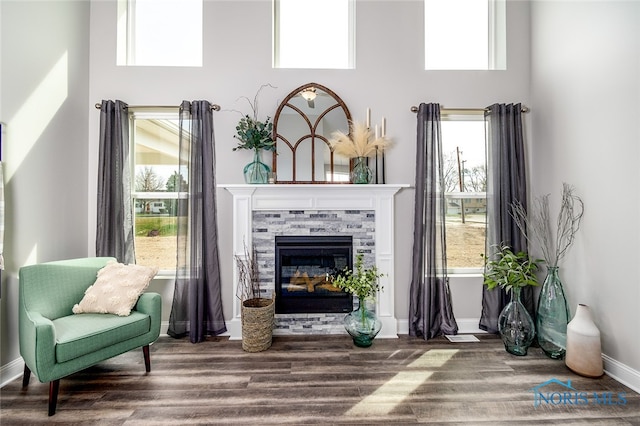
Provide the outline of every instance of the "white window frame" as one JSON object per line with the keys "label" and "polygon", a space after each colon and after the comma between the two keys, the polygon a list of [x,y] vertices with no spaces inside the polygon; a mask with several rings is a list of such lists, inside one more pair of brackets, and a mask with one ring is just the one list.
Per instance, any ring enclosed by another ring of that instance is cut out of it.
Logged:
{"label": "white window frame", "polygon": [[489,0],[489,27],[488,25],[489,32],[488,36],[489,46],[489,70],[506,70],[507,66],[506,57],[507,57],[506,46],[506,0]]}
{"label": "white window frame", "polygon": [[[487,68],[470,69],[468,68],[460,69],[452,68],[429,68],[427,65],[427,46],[429,42],[427,36],[426,19],[424,23],[424,47],[423,51],[424,57],[424,69],[428,71],[439,71],[452,70],[473,71],[496,70],[507,70],[506,33],[506,0],[488,0],[488,35],[487,33],[488,49]],[[426,16],[427,8],[426,0],[423,0],[423,18]]]}
{"label": "white window frame", "polygon": [[[119,66],[143,66],[166,67],[203,67],[203,62],[204,40],[203,41],[204,23],[202,21],[201,32],[201,40],[200,59],[198,64],[183,64],[179,63],[171,64],[158,65],[138,64],[136,56],[136,31],[135,27],[136,17],[136,8],[135,6],[136,0],[117,0],[117,50],[116,64]],[[201,17],[204,21],[204,0],[202,0],[202,15]]]}
{"label": "white window frame", "polygon": [[[280,4],[280,0],[272,0],[272,67],[276,69],[309,69],[305,66],[281,67],[280,62],[280,12],[279,13]],[[330,67],[315,67],[312,69],[355,69],[356,41],[356,0],[348,0],[348,24],[349,28],[348,35],[348,57],[346,66],[340,68]]]}
{"label": "white window frame", "polygon": [[[441,121],[484,121],[484,110],[461,110],[449,109],[441,112]],[[454,268],[450,267],[447,261],[447,273],[449,276],[464,277],[476,277],[481,276],[484,271],[484,267]],[[487,198],[487,192],[462,192],[456,191],[454,192],[445,192],[445,198],[449,197],[456,198]],[[485,153],[486,151],[486,133],[485,135]],[[485,169],[486,167],[486,160],[485,162]],[[485,236],[486,234],[486,227],[485,229]]]}
{"label": "white window frame", "polygon": [[[188,192],[169,192],[165,191],[159,192],[139,192],[135,191],[136,179],[136,172],[135,168],[137,164],[135,156],[135,119],[162,119],[179,120],[179,109],[176,107],[174,112],[167,112],[167,108],[163,107],[154,108],[150,107],[143,112],[139,111],[129,111],[128,117],[130,126],[129,139],[129,156],[130,160],[129,163],[131,179],[130,178],[132,205],[138,200],[158,199],[167,200],[173,200],[188,199]],[[160,269],[158,273],[158,277],[171,277],[175,276],[176,268],[171,269]],[[135,228],[136,221],[134,211],[134,236],[136,235]],[[179,169],[178,163],[175,169]]]}

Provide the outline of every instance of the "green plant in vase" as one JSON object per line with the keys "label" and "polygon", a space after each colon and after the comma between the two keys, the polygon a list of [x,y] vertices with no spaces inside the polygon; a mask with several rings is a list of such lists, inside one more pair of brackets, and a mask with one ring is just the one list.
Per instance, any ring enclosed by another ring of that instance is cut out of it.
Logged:
{"label": "green plant in vase", "polygon": [[365,268],[363,264],[363,255],[359,253],[356,257],[356,262],[353,270],[346,268],[339,274],[331,277],[332,285],[338,288],[357,297],[359,302],[358,309],[348,314],[344,319],[345,328],[352,338],[356,346],[365,347],[371,346],[373,340],[381,328],[381,323],[373,311],[368,310],[365,303],[368,299],[372,299],[381,289],[377,280],[385,274],[379,273],[375,265],[369,268]]}
{"label": "green plant in vase", "polygon": [[253,102],[244,96],[252,110],[252,115],[245,114],[240,120],[236,127],[237,134],[233,136],[240,141],[233,151],[246,149],[254,151],[254,158],[252,162],[246,165],[243,171],[245,182],[250,184],[263,183],[267,183],[270,170],[268,166],[261,161],[261,150],[274,151],[277,143],[273,139],[273,124],[268,116],[265,121],[258,120],[258,98],[260,93],[263,88],[272,85],[262,85],[254,97]]}
{"label": "green plant in vase", "polygon": [[520,293],[522,288],[528,286],[538,286],[536,273],[542,260],[538,259],[534,260],[525,252],[515,252],[507,245],[501,243],[490,257],[483,256],[485,263],[484,284],[490,290],[500,286],[511,296],[511,300],[503,309],[498,318],[498,330],[507,352],[521,356],[526,355],[529,347],[533,341],[535,334],[535,325],[530,315],[520,300]]}
{"label": "green plant in vase", "polygon": [[537,244],[542,252],[543,257],[547,267],[547,273],[538,300],[536,320],[538,343],[547,356],[554,359],[563,359],[566,351],[566,337],[567,325],[570,319],[570,314],[562,283],[559,277],[559,269],[558,264],[573,243],[581,222],[584,211],[584,205],[581,199],[574,194],[574,187],[563,182],[561,204],[556,223],[555,238],[551,230],[551,219],[549,211],[549,195],[537,198],[531,216],[520,203],[514,203],[511,207],[511,215],[525,237],[530,244]]}

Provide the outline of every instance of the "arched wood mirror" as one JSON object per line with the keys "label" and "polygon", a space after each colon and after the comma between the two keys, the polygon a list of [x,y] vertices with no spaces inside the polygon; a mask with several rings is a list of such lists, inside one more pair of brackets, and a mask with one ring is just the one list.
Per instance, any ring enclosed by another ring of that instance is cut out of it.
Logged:
{"label": "arched wood mirror", "polygon": [[329,140],[334,131],[350,132],[351,115],[345,103],[331,90],[316,83],[308,83],[292,91],[280,104],[274,116],[273,136],[276,143],[276,150],[273,155],[272,169],[276,174],[277,183],[349,183],[350,162],[348,158],[334,154],[330,148]]}

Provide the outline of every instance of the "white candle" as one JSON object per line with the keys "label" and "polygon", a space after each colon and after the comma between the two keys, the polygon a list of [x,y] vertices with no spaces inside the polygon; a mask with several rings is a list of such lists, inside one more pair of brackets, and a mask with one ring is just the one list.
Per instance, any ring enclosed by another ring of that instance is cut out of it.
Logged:
{"label": "white candle", "polygon": [[369,128],[370,128],[371,112],[370,108],[367,108],[366,113],[366,127]]}
{"label": "white candle", "polygon": [[383,137],[383,139],[386,135],[386,121],[385,117],[382,117],[381,133],[381,137]]}
{"label": "white candle", "polygon": [[375,132],[374,130],[375,139],[378,139],[379,137],[379,130],[378,125],[375,125]]}

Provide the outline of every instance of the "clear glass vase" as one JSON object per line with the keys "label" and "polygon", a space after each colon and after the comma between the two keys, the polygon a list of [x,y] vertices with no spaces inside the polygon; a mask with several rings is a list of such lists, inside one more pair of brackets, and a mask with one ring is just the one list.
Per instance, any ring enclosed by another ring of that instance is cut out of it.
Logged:
{"label": "clear glass vase", "polygon": [[498,321],[498,330],[506,350],[508,352],[515,355],[522,356],[527,355],[528,349],[532,343],[535,335],[535,325],[530,315],[520,300],[521,287],[512,287],[511,292],[511,301],[504,307],[499,316]]}
{"label": "clear glass vase", "polygon": [[357,184],[366,184],[370,183],[372,176],[372,170],[367,166],[367,157],[356,157],[354,160],[354,164],[353,168],[350,173],[350,179],[352,183]]}
{"label": "clear glass vase", "polygon": [[365,303],[360,303],[358,309],[353,311],[345,316],[344,325],[346,330],[352,338],[355,345],[361,347],[367,347],[371,346],[375,337],[379,332],[381,328],[381,322],[373,311],[366,308]]}
{"label": "clear glass vase", "polygon": [[570,318],[569,310],[559,273],[558,267],[550,265],[547,269],[547,275],[544,281],[538,300],[536,325],[539,345],[546,355],[553,359],[563,359],[565,355],[567,326]]}
{"label": "clear glass vase", "polygon": [[261,162],[260,152],[259,148],[254,151],[254,158],[252,162],[246,165],[243,171],[244,175],[245,183],[250,184],[267,184],[270,172],[270,168],[265,164]]}

